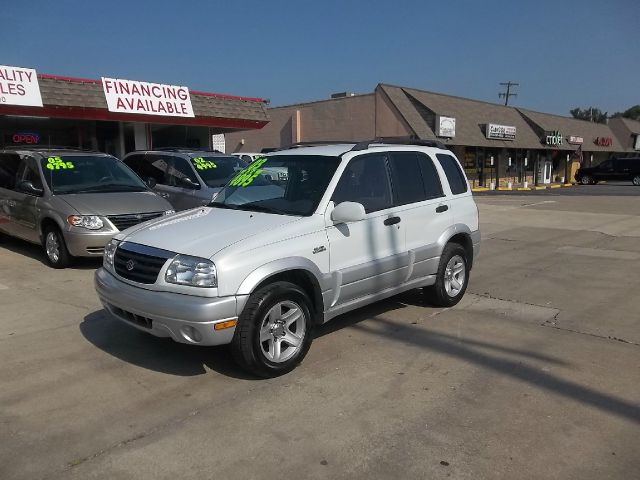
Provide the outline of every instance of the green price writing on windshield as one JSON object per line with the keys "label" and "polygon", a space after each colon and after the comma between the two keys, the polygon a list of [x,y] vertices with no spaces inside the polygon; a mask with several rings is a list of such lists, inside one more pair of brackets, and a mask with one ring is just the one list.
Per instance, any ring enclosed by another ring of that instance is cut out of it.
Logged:
{"label": "green price writing on windshield", "polygon": [[64,161],[60,156],[55,156],[53,157],[48,157],[47,162],[46,168],[50,170],[69,169],[74,169],[74,164],[69,161]]}
{"label": "green price writing on windshield", "polygon": [[229,185],[237,187],[245,187],[249,185],[259,176],[262,171],[261,166],[267,161],[267,157],[259,157],[252,163],[246,168],[239,173],[230,181]]}
{"label": "green price writing on windshield", "polygon": [[196,169],[201,170],[207,170],[213,168],[217,168],[217,165],[212,161],[205,160],[203,157],[195,157],[192,159]]}

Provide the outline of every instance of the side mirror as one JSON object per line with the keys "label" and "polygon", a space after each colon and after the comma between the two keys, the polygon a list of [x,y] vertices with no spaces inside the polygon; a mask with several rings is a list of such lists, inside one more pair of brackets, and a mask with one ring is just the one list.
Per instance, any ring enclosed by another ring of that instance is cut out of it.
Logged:
{"label": "side mirror", "polygon": [[200,188],[200,184],[188,177],[185,177],[180,180],[185,187],[193,189],[198,189]]}
{"label": "side mirror", "polygon": [[364,219],[366,215],[366,213],[363,205],[359,203],[346,201],[337,205],[331,213],[331,218],[334,223],[344,223],[360,221]]}
{"label": "side mirror", "polygon": [[156,187],[157,183],[157,181],[152,177],[147,177],[145,181],[148,187],[152,189]]}
{"label": "side mirror", "polygon": [[38,188],[34,186],[32,182],[28,181],[23,181],[19,184],[18,188],[22,191],[29,194],[40,196],[42,196],[44,192],[42,188]]}

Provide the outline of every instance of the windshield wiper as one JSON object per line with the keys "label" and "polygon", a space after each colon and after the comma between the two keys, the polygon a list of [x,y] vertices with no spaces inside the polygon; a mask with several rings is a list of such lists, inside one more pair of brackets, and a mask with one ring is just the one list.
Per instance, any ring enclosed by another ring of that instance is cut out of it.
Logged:
{"label": "windshield wiper", "polygon": [[74,190],[73,193],[81,193],[104,192],[133,191],[146,191],[146,188],[139,186],[128,185],[122,184],[105,184],[101,185],[96,185],[96,186],[78,190]]}
{"label": "windshield wiper", "polygon": [[239,209],[251,211],[255,211],[260,212],[277,214],[286,215],[294,215],[292,213],[277,209],[276,208],[259,205],[249,204],[242,205],[238,205]]}

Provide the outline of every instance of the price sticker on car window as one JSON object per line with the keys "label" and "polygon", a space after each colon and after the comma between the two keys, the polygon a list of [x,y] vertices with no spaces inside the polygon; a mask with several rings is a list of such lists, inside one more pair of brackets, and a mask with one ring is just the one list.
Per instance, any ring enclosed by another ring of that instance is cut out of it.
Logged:
{"label": "price sticker on car window", "polygon": [[72,162],[63,160],[60,156],[53,156],[52,157],[48,157],[47,161],[46,168],[50,170],[70,169],[74,169],[74,165]]}
{"label": "price sticker on car window", "polygon": [[195,167],[199,170],[206,170],[210,169],[217,168],[217,166],[213,161],[207,160],[202,157],[193,157],[192,160]]}
{"label": "price sticker on car window", "polygon": [[267,157],[259,157],[247,167],[240,172],[230,181],[229,185],[237,187],[245,187],[249,185],[261,174],[263,170],[261,168],[263,164],[267,161]]}

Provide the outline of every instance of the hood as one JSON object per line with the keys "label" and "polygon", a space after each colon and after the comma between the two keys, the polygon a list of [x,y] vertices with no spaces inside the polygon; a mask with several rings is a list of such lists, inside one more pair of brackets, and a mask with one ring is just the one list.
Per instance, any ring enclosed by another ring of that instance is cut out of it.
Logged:
{"label": "hood", "polygon": [[140,226],[132,228],[126,231],[126,237],[119,236],[115,238],[179,253],[200,257],[209,258],[224,248],[253,236],[260,235],[294,222],[299,221],[300,217],[205,207],[196,208],[147,222]]}
{"label": "hood", "polygon": [[164,199],[152,192],[115,192],[111,193],[89,193],[58,195],[56,196],[64,201],[81,214],[88,215],[101,215],[103,216],[112,215],[157,212],[162,212],[172,209],[171,205]]}

